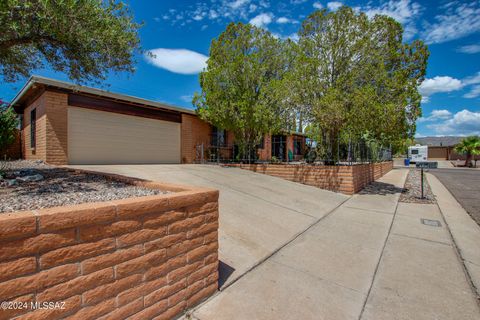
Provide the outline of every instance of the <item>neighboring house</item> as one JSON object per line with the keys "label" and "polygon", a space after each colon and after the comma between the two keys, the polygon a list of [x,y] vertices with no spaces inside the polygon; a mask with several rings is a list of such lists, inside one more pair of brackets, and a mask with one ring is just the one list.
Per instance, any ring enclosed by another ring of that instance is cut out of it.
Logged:
{"label": "neighboring house", "polygon": [[[22,155],[24,159],[42,160],[48,163],[59,165],[72,164],[132,164],[165,163],[192,163],[199,160],[197,146],[202,145],[207,147],[215,143],[214,139],[218,139],[218,130],[199,118],[193,110],[172,106],[157,102],[41,77],[33,76],[11,102],[15,109],[22,119]],[[300,159],[305,147],[305,139],[301,134],[268,136],[264,138],[263,146],[259,146],[258,153],[260,160],[270,160],[272,156],[286,160],[290,151],[294,159]],[[232,134],[229,143],[234,146],[234,139]]]}
{"label": "neighboring house", "polygon": [[[441,160],[465,160],[465,155],[458,154],[454,151],[454,147],[463,139],[463,137],[455,136],[439,136],[437,137],[424,137],[415,139],[415,143],[428,146],[428,160],[434,160],[436,159]],[[480,159],[480,157],[476,155],[475,159]]]}

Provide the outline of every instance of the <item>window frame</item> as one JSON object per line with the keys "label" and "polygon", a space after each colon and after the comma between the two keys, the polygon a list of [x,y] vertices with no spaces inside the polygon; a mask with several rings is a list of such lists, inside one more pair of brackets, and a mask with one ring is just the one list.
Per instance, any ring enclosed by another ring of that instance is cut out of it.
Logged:
{"label": "window frame", "polygon": [[36,108],[33,108],[30,112],[30,147],[31,149],[35,149],[36,147],[36,128],[37,116],[37,112]]}

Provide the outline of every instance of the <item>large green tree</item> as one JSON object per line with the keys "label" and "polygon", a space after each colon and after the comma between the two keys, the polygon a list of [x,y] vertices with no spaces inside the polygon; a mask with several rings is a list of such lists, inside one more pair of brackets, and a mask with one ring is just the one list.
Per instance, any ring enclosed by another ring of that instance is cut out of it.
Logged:
{"label": "large green tree", "polygon": [[57,1],[43,0],[1,0],[0,5],[0,73],[6,81],[15,81],[21,76],[28,76],[33,70],[48,64],[55,70],[67,73],[70,78],[78,82],[104,79],[108,71],[126,71],[130,72],[134,70],[134,55],[139,49],[139,39],[137,33],[140,25],[135,22],[125,6],[122,2],[102,0],[61,0]]}
{"label": "large green tree", "polygon": [[241,155],[245,159],[254,158],[254,150],[264,134],[281,129],[289,117],[288,110],[282,107],[283,96],[278,88],[279,82],[286,71],[286,62],[284,58],[284,44],[274,37],[266,30],[248,24],[236,23],[231,23],[220,36],[212,41],[210,49],[210,56],[207,62],[207,68],[200,75],[200,85],[203,91],[194,95],[193,102],[200,117],[220,128],[229,130],[233,133]]}
{"label": "large green tree", "polygon": [[285,77],[291,90],[284,92],[291,97],[302,93],[301,101],[296,106],[305,111],[305,105],[309,107],[313,125],[319,127],[323,139],[334,148],[340,139],[359,138],[366,133],[381,142],[394,141],[412,136],[415,131],[415,120],[421,115],[420,102],[421,98],[417,90],[418,85],[422,82],[425,76],[427,59],[429,54],[426,46],[420,40],[409,43],[403,42],[403,27],[391,17],[378,15],[370,19],[365,14],[344,6],[334,13],[323,10],[314,12],[302,23],[296,55],[297,62],[291,72],[294,76]]}

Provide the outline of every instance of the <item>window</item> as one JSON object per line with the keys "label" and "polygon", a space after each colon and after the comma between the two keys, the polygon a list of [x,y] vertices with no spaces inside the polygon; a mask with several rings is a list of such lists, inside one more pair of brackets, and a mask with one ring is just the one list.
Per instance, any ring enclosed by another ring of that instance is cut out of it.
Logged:
{"label": "window", "polygon": [[36,146],[36,109],[32,109],[30,113],[30,144],[31,148],[35,148]]}
{"label": "window", "polygon": [[419,153],[419,150],[415,149],[412,149],[411,152],[411,154],[415,155]]}
{"label": "window", "polygon": [[211,145],[214,146],[225,146],[226,144],[226,130],[222,130],[215,127],[213,127],[212,134]]}

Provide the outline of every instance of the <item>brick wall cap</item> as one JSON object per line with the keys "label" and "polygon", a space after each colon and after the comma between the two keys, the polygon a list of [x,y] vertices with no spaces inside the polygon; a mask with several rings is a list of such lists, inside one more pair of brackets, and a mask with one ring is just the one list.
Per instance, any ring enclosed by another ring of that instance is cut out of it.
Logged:
{"label": "brick wall cap", "polygon": [[[40,233],[64,229],[77,226],[113,221],[123,212],[138,216],[148,213],[149,208],[155,208],[155,211],[164,210],[170,210],[175,208],[184,207],[206,201],[218,201],[219,190],[203,187],[191,187],[145,180],[118,175],[78,169],[70,169],[104,176],[110,179],[119,180],[123,182],[148,188],[172,191],[171,193],[149,196],[137,197],[101,202],[94,202],[54,207],[30,211],[20,211],[0,214],[0,240],[14,238],[19,236],[26,237],[36,232]],[[138,208],[144,208],[138,212]]]}

